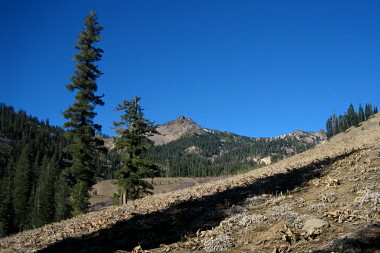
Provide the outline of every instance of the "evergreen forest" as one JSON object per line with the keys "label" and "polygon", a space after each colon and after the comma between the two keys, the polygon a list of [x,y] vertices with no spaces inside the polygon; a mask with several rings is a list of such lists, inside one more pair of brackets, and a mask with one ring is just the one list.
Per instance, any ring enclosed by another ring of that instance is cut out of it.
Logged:
{"label": "evergreen forest", "polygon": [[68,202],[69,194],[69,188],[68,183],[64,178],[60,176],[65,166],[65,156],[62,149],[69,144],[70,140],[64,137],[64,132],[62,128],[50,125],[48,121],[40,121],[35,117],[29,116],[22,110],[15,112],[13,107],[0,103],[0,236],[4,236],[16,232],[41,226],[45,224],[64,219],[70,217],[70,210]]}
{"label": "evergreen forest", "polygon": [[[200,132],[199,131],[186,134],[177,140],[161,146],[154,146],[146,155],[160,165],[161,176],[166,177],[203,177],[229,175],[243,172],[266,165],[261,159],[267,157],[273,162],[304,151],[313,147],[322,141],[319,137],[313,136],[312,141],[307,142],[300,136],[289,136],[273,138],[250,138],[226,132],[216,131],[206,131]],[[308,137],[307,133],[304,137]]]}

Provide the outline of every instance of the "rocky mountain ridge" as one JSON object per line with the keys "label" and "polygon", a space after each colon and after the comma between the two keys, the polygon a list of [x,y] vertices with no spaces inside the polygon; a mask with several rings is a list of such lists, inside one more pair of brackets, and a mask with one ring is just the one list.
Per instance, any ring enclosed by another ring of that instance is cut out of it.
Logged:
{"label": "rocky mountain ridge", "polygon": [[[189,118],[182,116],[180,116],[176,119],[168,122],[158,126],[157,130],[161,135],[154,135],[149,138],[154,141],[155,145],[163,145],[173,141],[177,140],[185,134],[197,132],[198,133],[225,133],[238,136],[240,135],[224,131],[208,129],[198,125],[196,122]],[[316,132],[313,132],[301,130],[297,130],[291,133],[282,135],[277,137],[261,138],[246,137],[246,138],[257,139],[262,139],[283,138],[291,136],[299,139],[303,138],[312,138],[314,139],[319,138],[324,141],[327,137],[324,130],[320,130]]]}
{"label": "rocky mountain ridge", "polygon": [[280,135],[282,136],[274,137],[275,138],[285,138],[289,136],[292,136],[297,138],[300,139],[303,137],[315,138],[319,138],[323,140],[326,140],[327,138],[326,132],[322,129],[316,132],[313,132],[301,130],[297,130],[288,134]]}

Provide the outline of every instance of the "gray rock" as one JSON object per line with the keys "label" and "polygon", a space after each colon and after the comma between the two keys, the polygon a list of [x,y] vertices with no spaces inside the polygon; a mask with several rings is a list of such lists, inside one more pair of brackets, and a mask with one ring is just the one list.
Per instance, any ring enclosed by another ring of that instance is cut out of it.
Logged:
{"label": "gray rock", "polygon": [[329,225],[329,223],[324,220],[316,218],[312,218],[307,220],[306,221],[302,229],[302,230],[307,231],[308,231],[324,227],[328,227]]}

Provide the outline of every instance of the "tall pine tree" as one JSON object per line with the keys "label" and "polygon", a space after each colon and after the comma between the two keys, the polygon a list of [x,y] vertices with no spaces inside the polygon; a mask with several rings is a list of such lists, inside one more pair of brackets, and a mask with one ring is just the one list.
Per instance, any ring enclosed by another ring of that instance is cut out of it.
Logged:
{"label": "tall pine tree", "polygon": [[16,164],[15,169],[14,183],[13,194],[14,200],[13,204],[14,208],[16,221],[19,232],[29,228],[30,222],[29,218],[29,214],[31,210],[30,203],[30,199],[33,187],[32,182],[32,174],[31,157],[32,151],[29,144],[25,144],[23,148],[19,159]]}
{"label": "tall pine tree", "polygon": [[37,183],[34,202],[33,204],[32,217],[31,216],[32,227],[40,227],[46,224],[53,222],[55,213],[54,204],[54,184],[59,166],[58,162],[55,157],[48,159],[45,155],[43,162],[41,172]]}
{"label": "tall pine tree", "polygon": [[364,110],[361,104],[359,104],[358,118],[359,122],[361,122],[365,121],[365,115]]}
{"label": "tall pine tree", "polygon": [[355,126],[357,126],[359,122],[358,117],[355,111],[354,107],[351,102],[347,112],[347,117],[348,127]]}
{"label": "tall pine tree", "polygon": [[144,113],[139,103],[140,97],[136,97],[129,101],[126,100],[114,110],[119,111],[124,111],[125,114],[121,116],[119,122],[114,122],[115,129],[120,135],[116,143],[116,148],[122,151],[122,164],[120,169],[116,171],[117,179],[117,183],[119,187],[119,203],[125,205],[128,199],[135,199],[151,193],[148,189],[153,189],[153,186],[145,180],[142,179],[147,178],[152,178],[158,174],[158,166],[152,161],[143,157],[146,152],[154,143],[147,137],[157,133],[156,126],[149,120],[144,118]]}
{"label": "tall pine tree", "polygon": [[13,187],[14,189],[13,178],[13,165],[11,161],[8,165],[7,170],[6,176],[0,180],[0,238],[12,233],[16,230],[13,225],[14,219],[13,197],[12,192]]}
{"label": "tall pine tree", "polygon": [[366,104],[365,109],[365,116],[366,120],[368,120],[370,116],[374,114],[372,104],[370,103],[371,104]]}
{"label": "tall pine tree", "polygon": [[55,210],[54,221],[56,221],[57,222],[71,217],[71,206],[69,201],[70,197],[70,189],[66,181],[65,177],[61,175],[57,179],[56,184],[55,182],[54,202]]}
{"label": "tall pine tree", "polygon": [[99,150],[102,149],[103,141],[96,136],[96,132],[101,130],[101,126],[94,123],[93,119],[96,115],[94,110],[97,105],[103,106],[102,96],[94,95],[98,88],[96,81],[102,74],[95,63],[101,59],[103,50],[94,46],[102,38],[101,33],[104,27],[97,22],[96,12],[92,10],[89,15],[84,21],[85,29],[80,32],[75,48],[80,52],[74,56],[74,60],[77,61],[75,75],[70,79],[72,83],[66,86],[69,91],[73,91],[77,90],[76,100],[63,114],[65,118],[71,120],[64,124],[64,128],[68,128],[67,134],[69,138],[73,138],[74,143],[67,147],[66,152],[70,153],[72,157],[72,163],[68,171],[74,177],[76,182],[73,188],[73,208],[74,215],[86,212],[89,198],[88,190],[92,186],[96,168],[95,163],[95,159]]}

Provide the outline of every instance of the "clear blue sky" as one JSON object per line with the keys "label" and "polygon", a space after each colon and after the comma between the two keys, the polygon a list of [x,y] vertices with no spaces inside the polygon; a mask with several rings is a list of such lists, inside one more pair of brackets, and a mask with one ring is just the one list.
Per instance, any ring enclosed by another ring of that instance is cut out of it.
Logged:
{"label": "clear blue sky", "polygon": [[74,100],[75,93],[67,92],[65,86],[74,73],[75,65],[72,59],[77,52],[74,48],[79,32],[83,27],[83,21],[91,9],[97,10],[99,23],[104,24],[103,39],[96,45],[105,51],[98,68],[105,74],[98,80],[99,94],[104,94],[105,107],[99,107],[95,122],[103,125],[103,133],[114,135],[110,128],[120,115],[112,110],[123,100],[140,96],[146,117],[161,124],[183,115],[192,119],[203,127],[231,132],[252,137],[272,137],[301,129],[314,132],[324,127],[326,120],[335,109],[338,114],[343,114],[352,102],[357,109],[358,104],[372,103],[379,106],[380,90],[380,0],[335,1],[327,0],[259,0],[172,0],[52,1],[26,0],[22,1],[0,0],[0,101],[44,120],[48,118],[52,124],[61,126],[66,121],[61,114]]}

